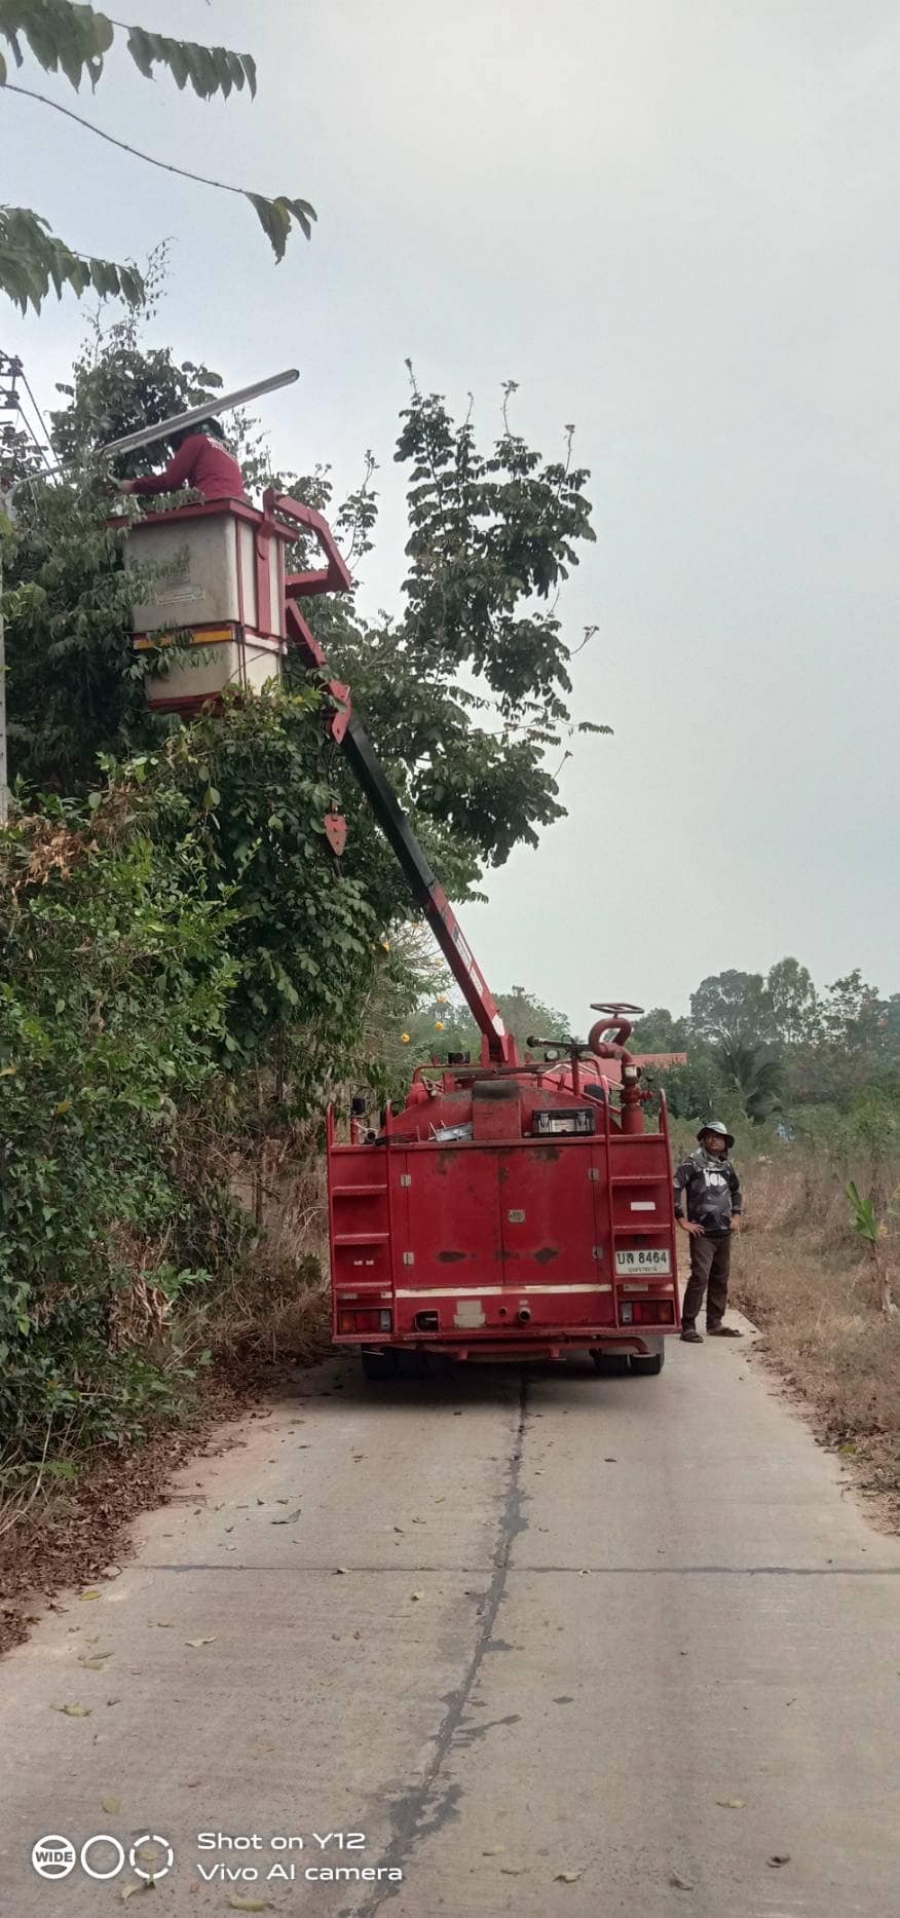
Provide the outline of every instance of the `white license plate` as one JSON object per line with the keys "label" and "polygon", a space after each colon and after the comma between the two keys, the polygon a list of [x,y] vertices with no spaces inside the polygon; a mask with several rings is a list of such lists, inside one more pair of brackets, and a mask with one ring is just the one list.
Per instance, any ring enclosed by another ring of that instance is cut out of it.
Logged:
{"label": "white license plate", "polygon": [[660,1249],[619,1249],[616,1253],[616,1275],[646,1274],[652,1276],[668,1276],[671,1272],[670,1254],[668,1250]]}

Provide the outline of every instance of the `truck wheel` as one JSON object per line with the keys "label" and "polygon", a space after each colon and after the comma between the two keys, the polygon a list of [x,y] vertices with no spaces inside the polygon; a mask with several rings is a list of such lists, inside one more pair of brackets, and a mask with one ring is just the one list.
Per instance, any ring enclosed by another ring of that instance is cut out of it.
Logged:
{"label": "truck wheel", "polygon": [[592,1350],[591,1355],[596,1372],[603,1377],[616,1377],[628,1375],[629,1367],[629,1359],[628,1354],[624,1354]]}
{"label": "truck wheel", "polygon": [[665,1358],[665,1345],[659,1352],[652,1355],[640,1356],[632,1356],[630,1361],[631,1369],[634,1373],[644,1376],[655,1376],[662,1372]]}
{"label": "truck wheel", "polygon": [[363,1376],[368,1383],[381,1383],[393,1380],[397,1377],[399,1368],[397,1351],[391,1348],[381,1353],[363,1349],[360,1354]]}

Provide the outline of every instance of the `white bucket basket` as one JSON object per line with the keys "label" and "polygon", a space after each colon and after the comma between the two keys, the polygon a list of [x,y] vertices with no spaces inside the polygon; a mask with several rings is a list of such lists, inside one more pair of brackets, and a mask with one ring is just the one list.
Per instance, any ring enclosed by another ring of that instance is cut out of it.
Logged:
{"label": "white bucket basket", "polygon": [[132,607],[132,628],[135,651],[141,655],[172,645],[190,648],[190,657],[146,677],[147,702],[154,710],[191,712],[231,688],[258,691],[269,681],[280,679],[286,644],[285,550],[292,534],[271,517],[240,501],[218,501],[150,516],[134,525],[125,544],[125,569],[153,575],[150,587],[141,581],[146,596]]}

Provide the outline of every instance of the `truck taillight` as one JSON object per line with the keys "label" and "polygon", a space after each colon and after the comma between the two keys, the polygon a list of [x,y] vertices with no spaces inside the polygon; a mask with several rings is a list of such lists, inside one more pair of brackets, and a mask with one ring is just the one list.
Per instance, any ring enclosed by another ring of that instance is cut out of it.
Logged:
{"label": "truck taillight", "polygon": [[338,1316],[338,1329],[341,1333],[390,1331],[392,1327],[392,1315],[390,1310],[369,1308],[340,1309]]}
{"label": "truck taillight", "polygon": [[654,1299],[648,1300],[622,1302],[620,1306],[620,1323],[625,1324],[674,1324],[674,1305],[671,1299]]}

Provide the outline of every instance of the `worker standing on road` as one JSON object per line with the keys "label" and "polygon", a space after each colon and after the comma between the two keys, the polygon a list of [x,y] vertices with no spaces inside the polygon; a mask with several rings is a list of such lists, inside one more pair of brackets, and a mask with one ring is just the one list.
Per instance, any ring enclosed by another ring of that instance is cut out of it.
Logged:
{"label": "worker standing on road", "polygon": [[682,1339],[696,1344],[703,1341],[695,1323],[706,1292],[706,1334],[734,1338],[743,1336],[737,1328],[723,1325],[730,1268],[731,1234],[740,1228],[742,1197],[739,1177],[728,1156],[735,1140],[720,1121],[707,1121],[698,1133],[699,1147],[678,1166],[674,1179],[676,1222],[690,1234],[691,1273],[682,1304]]}
{"label": "worker standing on road", "polygon": [[178,491],[183,485],[189,485],[201,494],[206,501],[225,499],[247,500],[240,464],[225,444],[225,435],[218,420],[210,418],[187,430],[171,435],[172,459],[162,472],[116,483],[120,492],[141,497]]}

